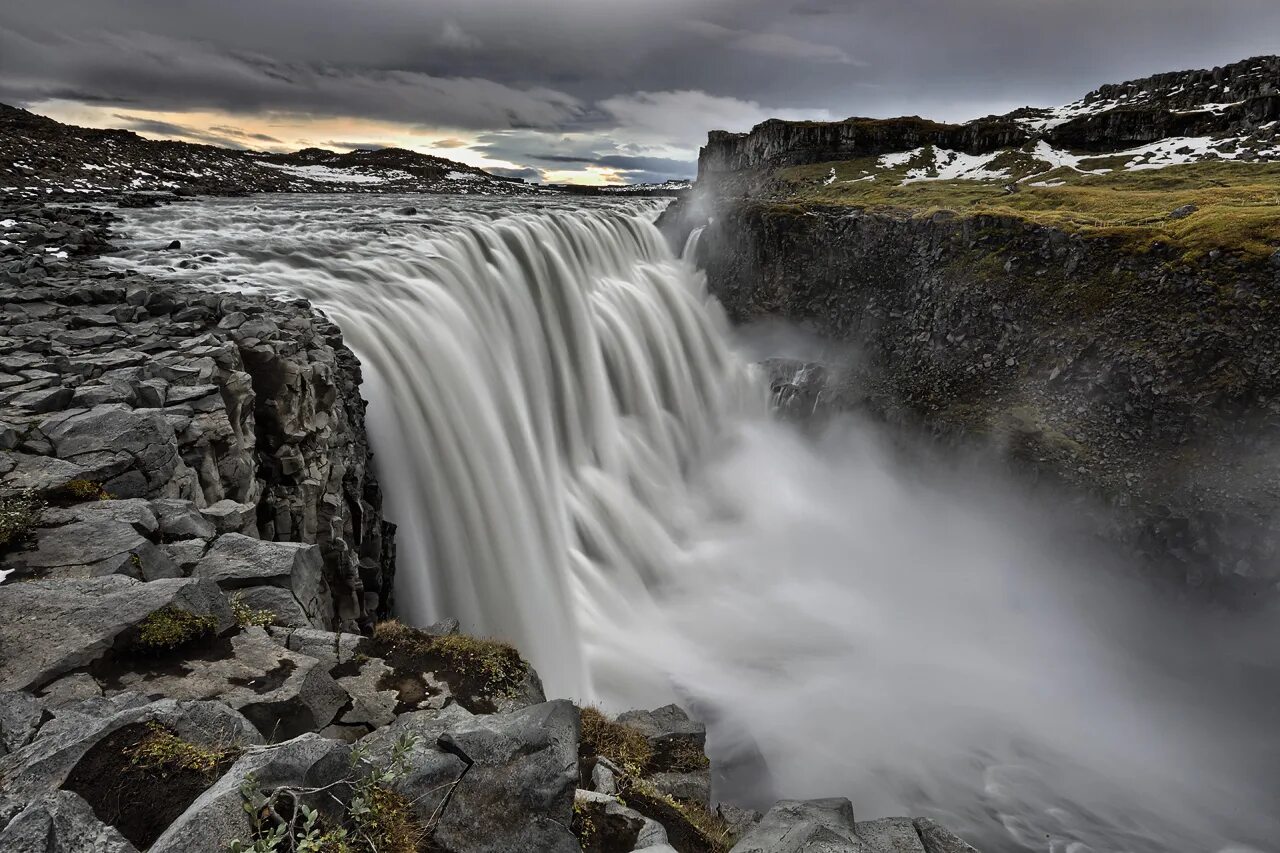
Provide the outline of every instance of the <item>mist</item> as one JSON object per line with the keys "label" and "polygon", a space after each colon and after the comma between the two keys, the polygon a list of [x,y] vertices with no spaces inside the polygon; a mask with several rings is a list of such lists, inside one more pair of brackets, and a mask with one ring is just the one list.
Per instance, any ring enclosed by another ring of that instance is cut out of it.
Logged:
{"label": "mist", "polygon": [[[647,608],[617,630],[595,657],[646,664],[665,675],[677,697],[708,720],[718,799],[764,809],[776,798],[849,796],[860,818],[924,813],[959,831],[982,850],[1107,851],[1240,851],[1273,849],[1280,825],[1266,792],[1277,789],[1277,741],[1261,674],[1275,671],[1274,630],[1264,614],[1226,614],[1158,592],[1093,536],[1086,518],[1063,510],[1067,500],[1011,482],[996,458],[891,438],[873,423],[849,415],[814,434],[770,419],[748,419],[736,425],[726,451],[705,465],[693,482],[706,514]],[[816,343],[774,325],[746,343],[754,358],[770,348],[791,355],[812,351]],[[605,696],[621,707],[655,697],[631,695],[605,680]]]}

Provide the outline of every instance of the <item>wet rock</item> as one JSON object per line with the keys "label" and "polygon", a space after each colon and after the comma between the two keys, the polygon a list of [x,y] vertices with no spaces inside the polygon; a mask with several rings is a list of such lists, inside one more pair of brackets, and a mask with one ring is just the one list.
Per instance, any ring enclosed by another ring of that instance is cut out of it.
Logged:
{"label": "wet rock", "polygon": [[975,849],[947,829],[931,819],[921,818],[914,821],[915,828],[927,853],[978,853]]}
{"label": "wet rock", "polygon": [[703,724],[690,719],[684,710],[677,705],[671,704],[652,711],[638,710],[624,712],[617,716],[617,721],[639,731],[646,736],[654,750],[654,757],[649,766],[658,771],[664,771],[681,766],[686,755],[703,756],[705,750],[706,730]]}
{"label": "wet rock", "polygon": [[928,853],[916,829],[915,822],[910,818],[885,818],[871,821],[860,821],[855,824],[856,834],[878,853]]}

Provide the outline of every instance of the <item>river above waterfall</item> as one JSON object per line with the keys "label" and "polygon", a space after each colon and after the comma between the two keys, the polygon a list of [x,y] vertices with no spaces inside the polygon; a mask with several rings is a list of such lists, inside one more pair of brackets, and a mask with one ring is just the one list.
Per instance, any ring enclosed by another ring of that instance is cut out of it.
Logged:
{"label": "river above waterfall", "polygon": [[331,316],[363,363],[375,462],[398,533],[397,615],[418,625],[455,615],[466,630],[512,641],[534,662],[552,694],[622,708],[678,700],[709,721],[720,795],[761,806],[775,797],[850,796],[863,816],[908,812],[933,814],[991,851],[1258,851],[1280,832],[1266,792],[1275,775],[1267,706],[1250,687],[1251,674],[1271,671],[1267,628],[1155,598],[1077,531],[1066,511],[1010,482],[980,458],[960,458],[928,448],[906,452],[880,428],[851,418],[814,437],[770,418],[764,384],[695,267],[672,252],[652,223],[663,202],[445,197],[301,196],[208,200],[128,213],[123,252],[106,262],[222,288],[304,297]]}

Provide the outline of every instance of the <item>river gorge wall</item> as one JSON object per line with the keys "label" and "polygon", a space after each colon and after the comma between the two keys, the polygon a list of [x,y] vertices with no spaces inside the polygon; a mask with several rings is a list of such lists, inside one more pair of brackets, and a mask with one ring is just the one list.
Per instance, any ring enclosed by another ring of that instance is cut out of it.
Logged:
{"label": "river gorge wall", "polygon": [[737,323],[782,317],[831,340],[856,344],[860,356],[805,375],[823,377],[818,388],[787,389],[823,409],[860,408],[948,439],[998,447],[1019,471],[1062,484],[1096,502],[1108,536],[1136,551],[1154,571],[1193,586],[1208,586],[1233,599],[1274,587],[1278,539],[1276,438],[1280,433],[1280,304],[1280,256],[1253,262],[1216,252],[1193,262],[1160,247],[1135,255],[1111,240],[1071,235],[1011,217],[901,214],[723,198],[678,204],[663,219],[677,246],[692,227],[711,218],[696,247],[712,291]]}

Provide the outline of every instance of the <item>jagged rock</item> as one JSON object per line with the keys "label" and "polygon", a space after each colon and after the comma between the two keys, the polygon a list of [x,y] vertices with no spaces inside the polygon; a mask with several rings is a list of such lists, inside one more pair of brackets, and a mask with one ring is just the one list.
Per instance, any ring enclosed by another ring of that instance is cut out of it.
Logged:
{"label": "jagged rock", "polygon": [[364,637],[356,634],[338,633],[312,629],[295,629],[276,627],[268,628],[272,639],[295,652],[314,658],[319,661],[330,671],[342,664],[353,664]]}
{"label": "jagged rock", "polygon": [[41,723],[43,708],[41,702],[32,695],[21,691],[0,692],[0,757],[24,746],[34,737]]}
{"label": "jagged rock", "polygon": [[775,805],[756,826],[733,847],[731,853],[842,853],[879,853],[857,837],[853,810],[850,801],[842,798],[801,801],[782,801]]}
{"label": "jagged rock", "polygon": [[194,576],[213,580],[225,589],[232,590],[255,586],[275,586],[292,592],[315,628],[328,628],[333,609],[319,549],[315,546],[289,542],[270,542],[236,534],[226,534],[219,537],[194,569]]}
{"label": "jagged rock", "polygon": [[63,508],[47,508],[42,515],[42,524],[52,525],[109,520],[129,524],[142,535],[153,536],[159,529],[159,523],[151,507],[150,503],[142,499],[117,499],[84,502]]}
{"label": "jagged rock", "polygon": [[927,853],[978,853],[975,849],[971,846],[932,819],[921,818],[916,819],[913,823]]}
{"label": "jagged rock", "polygon": [[696,802],[704,806],[709,806],[711,797],[711,783],[709,770],[690,772],[656,772],[646,776],[646,780],[658,791],[679,800],[686,800]]}
{"label": "jagged rock", "polygon": [[10,453],[0,460],[0,480],[7,491],[15,492],[33,491],[39,493],[47,493],[63,490],[71,481],[88,479],[88,470],[75,463],[46,456],[23,453]]}
{"label": "jagged rock", "polygon": [[925,848],[916,829],[915,822],[910,818],[886,818],[870,821],[860,821],[855,824],[855,833],[878,853],[928,853]]}
{"label": "jagged rock", "polygon": [[349,698],[317,660],[289,651],[271,639],[262,628],[251,628],[231,637],[225,653],[219,656],[208,654],[186,659],[176,665],[166,661],[153,670],[142,661],[132,662],[128,669],[112,677],[112,691],[136,692],[176,699],[215,699],[240,712],[266,736],[273,739],[288,738],[326,727]]}
{"label": "jagged rock", "polygon": [[349,745],[308,733],[278,745],[252,747],[211,787],[198,797],[180,818],[174,821],[149,849],[151,853],[224,853],[231,840],[251,841],[252,827],[244,807],[241,785],[251,776],[260,791],[267,792],[279,787],[326,790],[307,794],[301,800],[326,815],[335,815],[350,797],[351,786],[345,782],[352,772]]}
{"label": "jagged rock", "polygon": [[3,562],[6,566],[41,577],[87,578],[115,574],[148,580],[178,577],[181,573],[165,552],[143,536],[129,523],[108,518],[92,517],[87,520],[52,528],[37,529],[33,548],[6,556]]}
{"label": "jagged rock", "polygon": [[89,805],[78,795],[69,791],[57,791],[30,803],[0,831],[0,849],[10,853],[137,853],[136,849],[115,829],[102,823],[94,814]]}
{"label": "jagged rock", "polygon": [[189,575],[207,551],[208,542],[200,539],[193,539],[162,544],[161,548],[181,571],[183,575]]}
{"label": "jagged rock", "polygon": [[71,461],[87,470],[90,479],[102,483],[108,492],[119,497],[146,497],[170,481],[182,462],[177,451],[177,442],[172,427],[160,413],[131,410],[121,405],[107,404],[85,411],[70,411],[53,416],[41,425],[41,430],[51,443],[58,458]]}
{"label": "jagged rock", "polygon": [[166,541],[197,539],[209,540],[214,538],[217,533],[214,525],[207,520],[191,501],[176,499],[158,499],[152,501],[151,505],[158,519],[160,532]]}
{"label": "jagged rock", "polygon": [[455,785],[468,771],[468,764],[461,756],[440,747],[439,739],[450,727],[467,724],[472,718],[471,713],[455,705],[441,710],[413,712],[401,715],[390,725],[365,736],[358,742],[366,752],[366,763],[374,768],[388,765],[394,746],[405,735],[413,736],[413,744],[406,758],[407,772],[393,783],[393,789],[409,802],[415,816],[421,825],[430,826],[440,815],[444,803],[449,802]]}
{"label": "jagged rock", "polygon": [[200,510],[204,518],[212,523],[217,534],[238,533],[257,538],[256,508],[251,504],[241,504],[226,498]]}
{"label": "jagged rock", "polygon": [[16,797],[32,799],[62,787],[87,753],[105,738],[124,727],[154,722],[164,726],[186,741],[205,746],[246,745],[261,743],[262,737],[243,716],[219,702],[177,702],[173,700],[150,702],[136,694],[127,694],[109,699],[88,700],[57,710],[53,719],[43,724],[33,740],[0,759],[0,772],[6,780],[6,793]]}
{"label": "jagged rock", "polygon": [[147,616],[167,606],[214,618],[217,631],[223,631],[235,624],[228,602],[215,584],[197,579],[170,579],[144,583],[117,574],[105,577],[32,582],[0,585],[0,611],[10,615],[0,622],[0,690],[38,688],[59,675],[91,663],[116,646],[130,646],[132,629]]}
{"label": "jagged rock", "polygon": [[456,786],[434,834],[435,842],[451,853],[508,853],[515,850],[536,850],[548,853],[580,853],[580,846],[568,828],[571,821],[577,770],[578,712],[570,702],[559,700],[504,714],[476,717],[449,729],[438,741],[443,749],[462,758],[468,769]]}
{"label": "jagged rock", "polygon": [[277,587],[257,586],[235,591],[234,596],[240,600],[244,606],[256,611],[267,611],[273,615],[272,625],[289,628],[310,628],[313,622],[291,591]]}
{"label": "jagged rock", "polygon": [[673,849],[668,846],[668,836],[661,824],[624,805],[617,797],[593,791],[577,790],[575,794],[575,817],[583,816],[590,821],[590,847],[585,849],[619,850],[660,852],[661,848]]}
{"label": "jagged rock", "polygon": [[670,704],[652,711],[638,710],[628,711],[618,715],[617,721],[639,731],[646,736],[654,750],[654,756],[650,764],[653,769],[662,772],[680,764],[681,755],[685,753],[704,755],[706,730],[703,724],[690,719],[684,710],[676,705]]}

